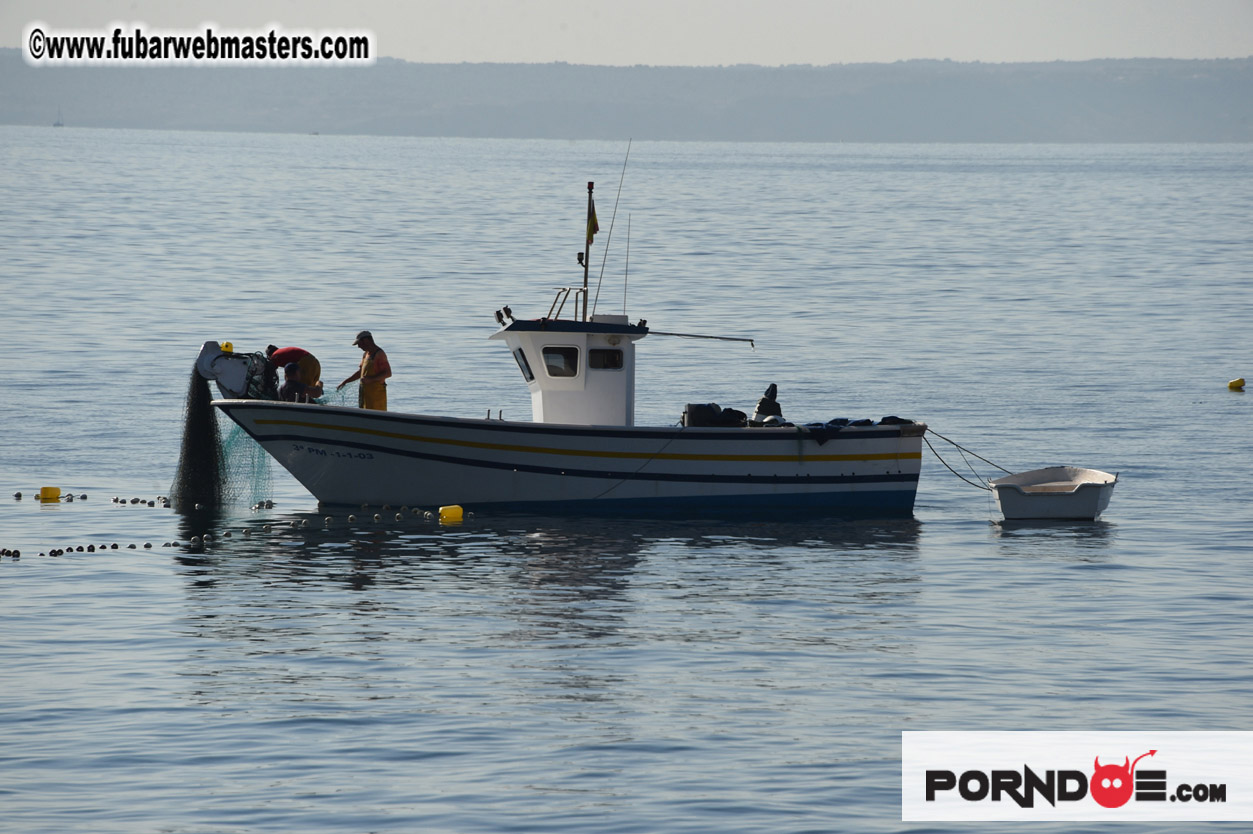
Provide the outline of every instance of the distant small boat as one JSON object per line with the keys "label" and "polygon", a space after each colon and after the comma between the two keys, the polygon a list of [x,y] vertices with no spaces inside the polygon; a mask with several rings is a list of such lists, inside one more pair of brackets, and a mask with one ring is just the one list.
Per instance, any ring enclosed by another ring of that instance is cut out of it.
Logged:
{"label": "distant small boat", "polygon": [[58,108],[58,115],[56,120],[52,126],[58,128],[63,127],[64,125],[60,108]]}
{"label": "distant small boat", "polygon": [[1065,466],[1055,466],[1012,475],[989,481],[995,493],[999,509],[1007,520],[1095,520],[1108,506],[1118,476],[1097,470]]}

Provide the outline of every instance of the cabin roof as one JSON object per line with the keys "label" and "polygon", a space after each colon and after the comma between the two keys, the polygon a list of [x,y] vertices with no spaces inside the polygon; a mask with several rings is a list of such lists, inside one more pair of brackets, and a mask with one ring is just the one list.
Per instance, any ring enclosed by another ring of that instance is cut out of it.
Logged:
{"label": "cabin roof", "polygon": [[604,322],[541,318],[532,320],[515,320],[495,333],[489,338],[500,338],[507,332],[533,332],[544,331],[556,333],[584,333],[628,335],[641,337],[648,334],[649,329],[645,326]]}

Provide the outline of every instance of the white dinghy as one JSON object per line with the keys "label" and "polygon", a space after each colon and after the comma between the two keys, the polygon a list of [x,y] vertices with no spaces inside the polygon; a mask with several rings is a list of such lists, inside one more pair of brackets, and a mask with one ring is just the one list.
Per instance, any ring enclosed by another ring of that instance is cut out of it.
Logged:
{"label": "white dinghy", "polygon": [[1097,470],[1067,466],[1056,466],[1015,474],[989,481],[995,493],[998,505],[1006,520],[1095,520],[1108,506],[1118,475]]}

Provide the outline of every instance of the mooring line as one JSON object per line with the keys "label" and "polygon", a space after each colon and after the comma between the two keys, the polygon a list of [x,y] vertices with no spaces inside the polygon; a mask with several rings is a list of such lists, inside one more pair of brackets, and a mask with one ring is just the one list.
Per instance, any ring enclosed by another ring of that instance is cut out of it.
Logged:
{"label": "mooring line", "polygon": [[967,456],[965,451],[958,447],[959,454],[962,456],[964,462],[967,466],[973,477],[981,480],[981,477]]}
{"label": "mooring line", "polygon": [[[923,436],[924,442],[926,442],[928,446],[939,461],[951,472],[957,477],[965,482],[982,490],[988,491],[992,491],[992,487],[972,481],[967,478],[956,470],[945,461],[939,454],[924,434]],[[996,464],[991,464],[994,466]]]}
{"label": "mooring line", "polygon": [[954,446],[960,450],[968,453],[982,461],[1008,474],[1014,474],[1009,470],[977,454],[970,450],[965,448],[948,438],[928,427],[927,431]]}

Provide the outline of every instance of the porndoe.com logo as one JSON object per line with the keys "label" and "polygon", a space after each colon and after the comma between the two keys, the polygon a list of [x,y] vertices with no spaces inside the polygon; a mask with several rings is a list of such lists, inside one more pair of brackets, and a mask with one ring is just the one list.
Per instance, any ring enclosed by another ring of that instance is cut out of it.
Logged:
{"label": "porndoe.com logo", "polygon": [[[957,820],[1253,820],[1253,733],[1170,732],[1150,733],[990,732],[906,732],[902,734],[902,819],[910,821]],[[1143,750],[1119,763],[1110,751]]]}
{"label": "porndoe.com logo", "polygon": [[[991,801],[1012,801],[1022,808],[1033,808],[1038,797],[1055,806],[1059,802],[1077,802],[1089,797],[1104,808],[1120,808],[1134,796],[1137,801],[1167,801],[1167,778],[1165,770],[1142,770],[1136,773],[1134,768],[1142,757],[1155,755],[1157,750],[1150,750],[1132,762],[1128,756],[1124,764],[1100,764],[1098,755],[1094,760],[1094,771],[1089,779],[1082,770],[1047,770],[1041,775],[1025,764],[1021,770],[966,770],[959,775],[951,770],[935,769],[926,771],[926,800],[934,803],[939,793],[956,789],[963,800],[970,802]],[[1183,783],[1169,797],[1171,801],[1195,801],[1226,802],[1227,784]]]}

